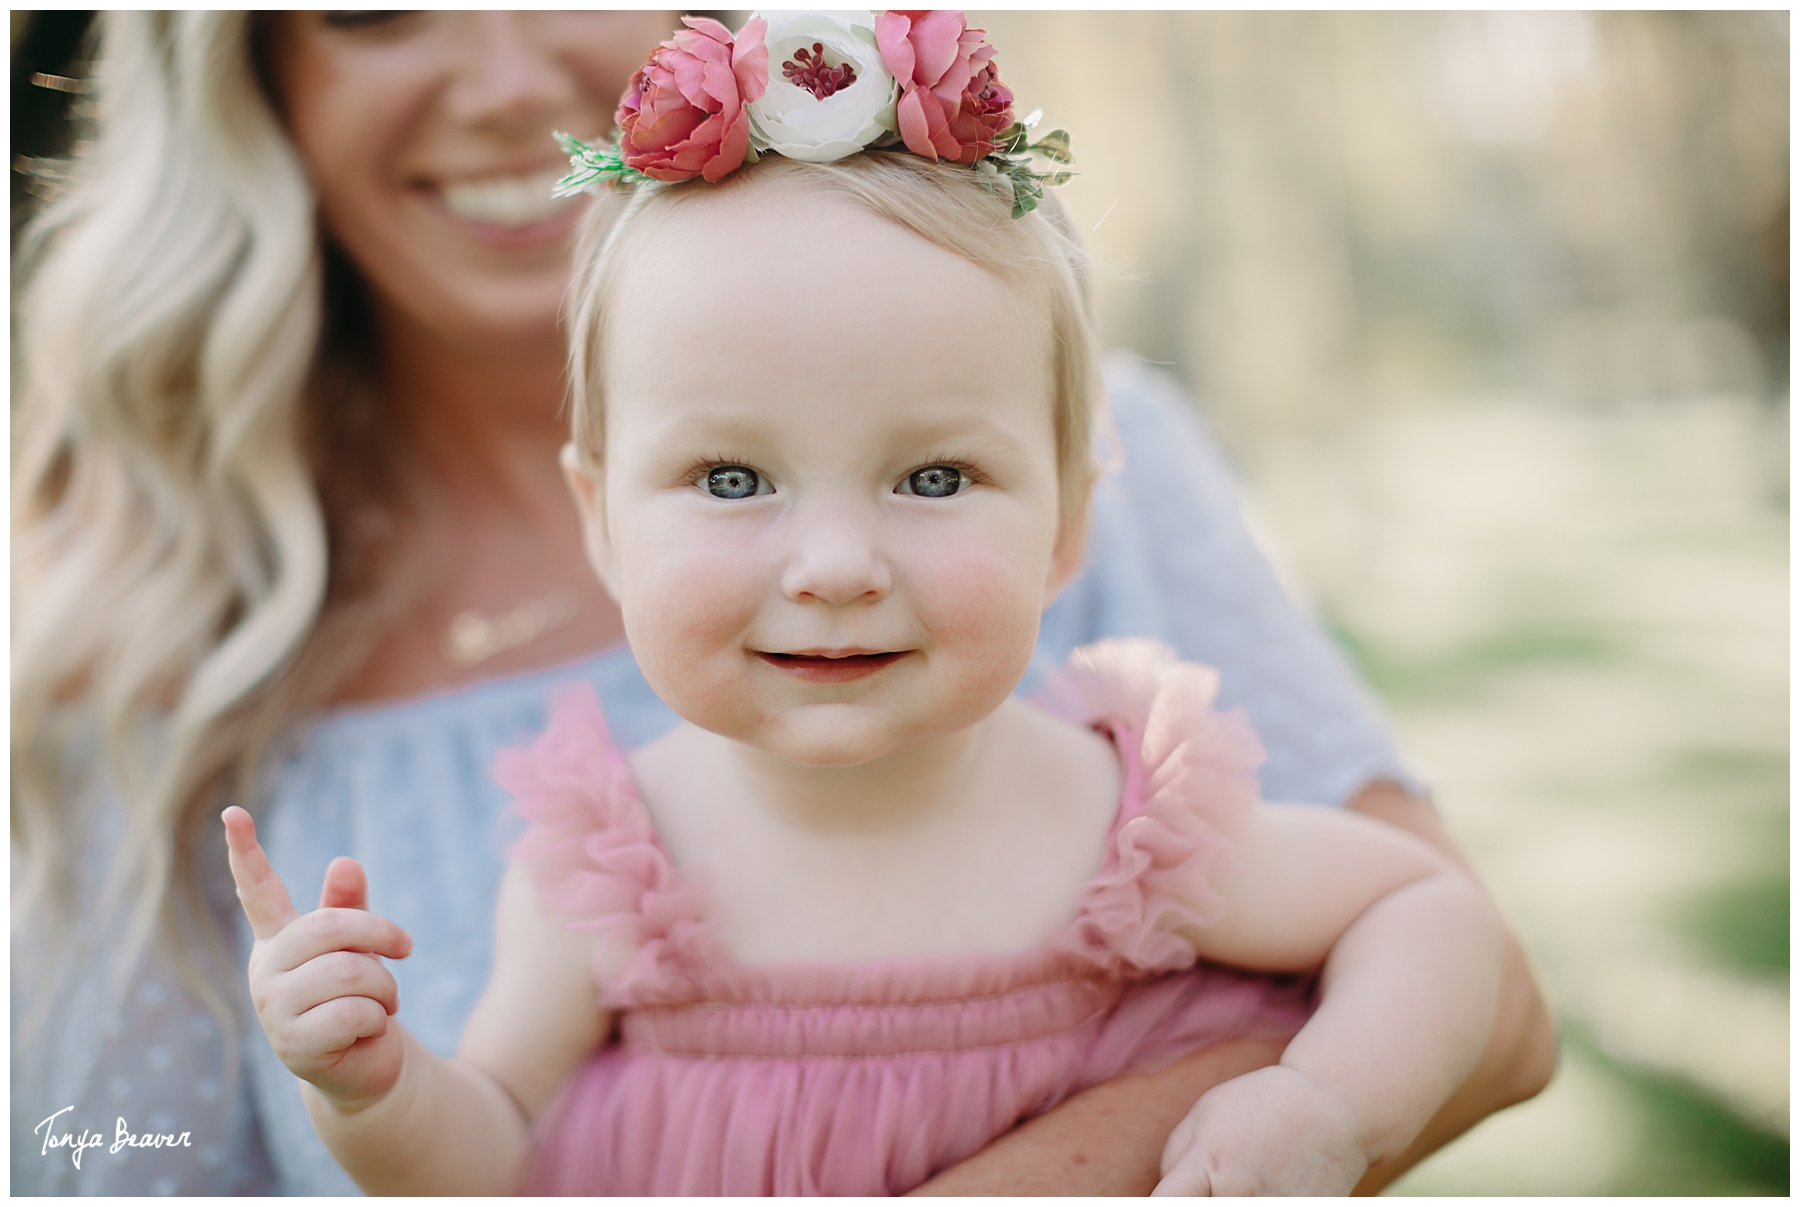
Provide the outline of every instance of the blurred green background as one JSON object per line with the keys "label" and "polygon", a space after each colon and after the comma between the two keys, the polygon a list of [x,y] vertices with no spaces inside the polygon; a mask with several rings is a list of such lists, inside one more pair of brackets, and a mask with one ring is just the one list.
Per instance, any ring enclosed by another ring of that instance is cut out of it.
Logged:
{"label": "blurred green background", "polygon": [[[1108,341],[1180,374],[1224,439],[1243,476],[1257,533],[1289,582],[1340,638],[1385,702],[1399,743],[1534,955],[1564,1032],[1562,1068],[1545,1094],[1486,1122],[1401,1181],[1398,1194],[1786,1194],[1789,1186],[1788,467],[1789,26],[1787,13],[977,13],[1021,102],[1073,132],[1081,176],[1062,193],[1096,253]],[[13,14],[14,228],[43,186],[35,158],[67,151],[69,94],[31,83],[32,73],[77,74],[84,13]]]}
{"label": "blurred green background", "polygon": [[1292,585],[1340,638],[1385,702],[1398,741],[1535,957],[1565,1040],[1559,1075],[1541,1097],[1493,1118],[1401,1180],[1396,1194],[1786,1194],[1789,1188],[1788,349],[1789,34],[1787,13],[978,13],[1020,103],[1073,132],[1080,177],[1063,191],[1098,260],[1107,339],[1181,375],[1223,437],[1245,479],[1257,532]]}

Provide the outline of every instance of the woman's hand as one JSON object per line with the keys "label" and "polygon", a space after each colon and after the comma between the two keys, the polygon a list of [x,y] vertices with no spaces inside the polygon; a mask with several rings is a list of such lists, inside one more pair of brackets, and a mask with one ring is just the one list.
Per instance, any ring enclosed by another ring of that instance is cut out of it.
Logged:
{"label": "woman's hand", "polygon": [[405,958],[412,948],[411,936],[391,920],[366,912],[366,877],[356,860],[340,856],[327,869],[319,910],[301,916],[256,838],[253,819],[236,805],[223,811],[232,873],[255,938],[248,969],[251,1001],[276,1054],[291,1071],[314,1086],[340,1113],[353,1114],[383,1099],[399,1080],[406,1046],[403,1028],[388,1021],[398,1008],[396,980],[378,957]]}
{"label": "woman's hand", "polygon": [[1298,1070],[1277,1065],[1234,1078],[1204,1094],[1169,1137],[1162,1155],[1162,1178],[1154,1192],[1155,1196],[1347,1195],[1368,1167],[1355,1114],[1331,1089]]}

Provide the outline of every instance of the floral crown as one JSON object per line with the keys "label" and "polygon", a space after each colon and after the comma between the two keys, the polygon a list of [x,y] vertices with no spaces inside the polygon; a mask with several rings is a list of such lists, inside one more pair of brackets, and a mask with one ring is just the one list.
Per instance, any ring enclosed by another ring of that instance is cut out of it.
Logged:
{"label": "floral crown", "polygon": [[[718,180],[768,152],[812,163],[832,163],[868,148],[899,148],[926,158],[970,165],[978,182],[1011,204],[1014,219],[1036,208],[1045,186],[1061,185],[1074,173],[1058,168],[1036,170],[1033,155],[1060,166],[1070,163],[1068,132],[1058,129],[1034,140],[1030,132],[1040,114],[1014,121],[1012,92],[1000,80],[983,30],[969,29],[961,11],[936,10],[869,13],[778,12],[754,14],[735,37],[715,20],[692,17],[633,76],[616,112],[613,144],[587,144],[559,131],[554,137],[570,157],[572,172],[558,183],[556,196],[573,195],[599,182]],[[779,79],[768,71],[772,60],[780,63]]]}

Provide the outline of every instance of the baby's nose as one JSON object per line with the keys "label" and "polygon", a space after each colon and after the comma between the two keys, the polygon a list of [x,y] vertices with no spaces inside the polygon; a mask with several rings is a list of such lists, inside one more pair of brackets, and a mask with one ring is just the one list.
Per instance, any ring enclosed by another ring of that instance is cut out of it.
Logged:
{"label": "baby's nose", "polygon": [[783,577],[783,589],[788,598],[800,602],[818,602],[837,606],[857,602],[875,602],[887,596],[892,586],[891,574],[871,517],[859,516],[854,508],[821,500],[794,517],[793,542]]}

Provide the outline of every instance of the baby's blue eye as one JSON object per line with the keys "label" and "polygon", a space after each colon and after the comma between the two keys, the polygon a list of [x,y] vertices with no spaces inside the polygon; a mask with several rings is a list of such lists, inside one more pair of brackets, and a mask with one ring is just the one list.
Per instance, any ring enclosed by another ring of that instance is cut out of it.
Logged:
{"label": "baby's blue eye", "polygon": [[753,469],[739,465],[717,466],[710,470],[706,479],[706,487],[713,496],[728,499],[739,499],[756,495],[761,481]]}
{"label": "baby's blue eye", "polygon": [[951,466],[938,465],[922,468],[913,472],[908,479],[912,494],[928,497],[946,497],[958,492],[965,480],[961,471]]}
{"label": "baby's blue eye", "polygon": [[745,466],[716,466],[706,474],[706,490],[719,498],[748,498],[756,492],[756,487],[761,486],[761,478],[756,476],[756,470]]}

